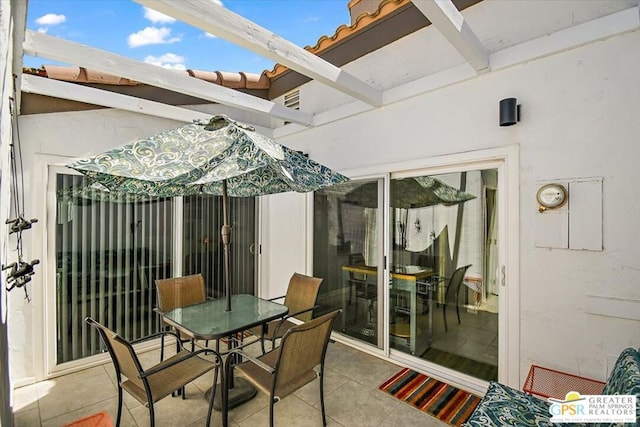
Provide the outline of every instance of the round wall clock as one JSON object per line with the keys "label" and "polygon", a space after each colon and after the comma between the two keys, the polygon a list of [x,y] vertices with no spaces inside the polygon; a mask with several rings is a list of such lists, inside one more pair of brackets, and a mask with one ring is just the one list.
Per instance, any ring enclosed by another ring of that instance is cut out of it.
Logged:
{"label": "round wall clock", "polygon": [[548,184],[539,188],[537,192],[536,197],[542,212],[542,210],[558,208],[564,205],[568,199],[568,194],[566,189],[563,185],[557,184]]}

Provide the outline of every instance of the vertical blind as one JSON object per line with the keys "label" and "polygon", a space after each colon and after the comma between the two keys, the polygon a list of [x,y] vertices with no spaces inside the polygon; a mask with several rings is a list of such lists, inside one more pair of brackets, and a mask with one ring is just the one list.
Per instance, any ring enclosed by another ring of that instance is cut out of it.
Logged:
{"label": "vertical blind", "polygon": [[[221,228],[223,224],[223,217],[222,198],[218,196],[212,196],[202,195],[185,197],[183,211],[183,234],[184,238],[182,248],[184,259],[183,268],[185,274],[201,273],[204,277],[209,297],[220,298],[224,296],[224,276],[223,271],[224,253],[221,238]],[[232,228],[230,251],[232,288],[234,293],[255,294],[255,276],[256,256],[255,252],[256,230],[256,205],[255,198],[232,198],[228,198],[229,206],[230,224]]]}
{"label": "vertical blind", "polygon": [[[223,252],[220,236],[222,222],[222,202],[220,196],[192,196],[179,199],[123,195],[111,195],[87,187],[83,176],[59,173],[56,178],[57,212],[56,241],[56,331],[58,364],[101,353],[102,345],[96,332],[83,321],[89,315],[127,339],[136,339],[158,331],[158,316],[153,310],[157,305],[155,279],[185,274],[203,273],[209,296],[216,298],[224,296],[223,271]],[[229,198],[232,230],[231,256],[233,292],[253,294],[255,287],[256,198]],[[174,206],[180,199],[183,203],[182,242],[174,255]],[[174,268],[174,256],[183,257],[182,272]]]}
{"label": "vertical blind", "polygon": [[173,272],[172,260],[173,234],[173,200],[165,198],[149,198],[137,196],[109,196],[86,187],[81,176],[58,174],[57,181],[56,280],[57,362],[62,363],[102,352],[102,346],[96,333],[82,320],[89,315],[128,339],[135,339],[157,331],[158,319],[153,309],[156,305],[156,293],[152,282],[157,278],[169,277]]}

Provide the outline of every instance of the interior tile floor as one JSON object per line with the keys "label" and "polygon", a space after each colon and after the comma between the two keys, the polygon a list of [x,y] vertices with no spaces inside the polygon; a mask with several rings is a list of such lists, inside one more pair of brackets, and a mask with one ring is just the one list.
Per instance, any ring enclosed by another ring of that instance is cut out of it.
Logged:
{"label": "interior tile floor", "polygon": [[[446,424],[378,390],[378,386],[386,379],[399,370],[399,366],[336,342],[328,346],[325,369],[325,397],[327,426],[446,426]],[[65,424],[104,410],[108,411],[114,423],[117,411],[117,391],[115,383],[115,372],[110,362],[70,374],[16,389],[14,395],[15,426],[19,427],[52,426],[60,427]],[[167,426],[192,427],[205,425],[208,406],[203,394],[212,385],[213,375],[212,371],[186,386],[186,400],[168,396],[155,405],[157,426]],[[322,426],[317,379],[275,405],[275,423],[279,426]],[[259,393],[254,399],[230,411],[230,425],[240,427],[244,426],[257,427],[268,425],[268,397]],[[121,426],[149,426],[148,409],[125,393],[125,406]],[[143,366],[156,363],[159,359],[159,349],[141,354]],[[220,412],[214,411],[212,425],[221,426]],[[259,345],[251,345],[252,352],[259,352]]]}
{"label": "interior tile floor", "polygon": [[[476,361],[485,364],[495,366],[497,376],[498,356],[498,317],[495,297],[491,300],[488,307],[483,305],[476,307],[463,305],[459,307],[460,323],[458,323],[455,305],[432,304],[433,313],[431,319],[432,325],[431,329],[432,335],[429,344],[429,317],[427,307],[424,301],[418,298],[416,302],[417,310],[416,318],[418,334],[415,347],[422,349],[416,356],[421,356],[423,349],[432,348],[472,361]],[[375,301],[371,310],[366,300],[360,299],[357,304],[342,307],[348,318],[347,323],[346,335],[366,342],[373,343],[377,341],[374,335],[361,333],[371,321],[370,310],[375,313],[378,308]],[[408,340],[397,339],[401,344],[395,347],[408,352]],[[409,323],[409,317],[397,315],[395,319],[396,323]],[[333,301],[334,308],[340,307],[340,299]],[[445,315],[447,319],[447,326],[446,330],[444,321]],[[489,378],[495,381],[497,378]]]}
{"label": "interior tile floor", "polygon": [[[433,334],[432,347],[470,359],[496,366],[498,365],[498,314],[481,309],[470,309],[463,306],[459,308],[460,318],[460,323],[457,322],[456,309],[454,305],[445,309],[441,306],[435,308],[433,316]],[[447,330],[444,326],[444,315],[447,315]]]}

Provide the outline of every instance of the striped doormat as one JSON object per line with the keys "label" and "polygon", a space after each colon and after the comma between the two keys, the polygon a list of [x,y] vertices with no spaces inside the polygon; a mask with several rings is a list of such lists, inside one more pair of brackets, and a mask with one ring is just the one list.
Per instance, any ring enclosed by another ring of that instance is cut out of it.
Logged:
{"label": "striped doormat", "polygon": [[404,368],[381,384],[378,388],[404,402],[442,421],[454,426],[461,426],[469,417],[480,401],[479,397],[457,388],[419,373],[408,368]]}

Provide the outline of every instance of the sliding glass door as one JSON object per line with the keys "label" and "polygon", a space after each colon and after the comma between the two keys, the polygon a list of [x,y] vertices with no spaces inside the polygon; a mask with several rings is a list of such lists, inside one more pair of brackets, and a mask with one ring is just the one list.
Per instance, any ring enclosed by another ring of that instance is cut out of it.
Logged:
{"label": "sliding glass door", "polygon": [[56,352],[58,364],[102,352],[102,346],[96,334],[83,320],[88,315],[131,340],[158,331],[158,316],[152,311],[156,304],[156,292],[152,285],[153,281],[173,274],[172,252],[173,248],[173,219],[174,203],[173,199],[132,196],[114,196],[86,187],[84,178],[77,175],[58,174],[55,179],[57,200],[55,239]]}
{"label": "sliding glass door", "polygon": [[[155,279],[198,273],[204,276],[208,295],[215,298],[223,296],[221,227],[222,223],[222,205],[220,196],[194,196],[182,198],[164,198],[124,195],[115,195],[90,189],[81,175],[52,171],[50,177],[55,189],[55,228],[52,258],[55,263],[55,332],[47,334],[55,339],[55,344],[50,344],[57,365],[100,353],[103,347],[97,335],[82,319],[89,315],[128,339],[135,339],[158,331],[158,316],[153,310],[157,305]],[[230,212],[233,235],[231,244],[232,284],[234,293],[254,294],[256,271],[256,198],[231,198]]]}
{"label": "sliding glass door", "polygon": [[372,179],[355,183],[349,182],[324,190],[317,191],[314,196],[314,275],[324,278],[328,286],[323,286],[318,297],[318,304],[327,310],[341,308],[344,312],[335,324],[339,331],[352,338],[383,349],[383,313],[384,305],[382,287],[385,281],[381,279],[384,266],[382,228],[383,230],[383,211],[377,207],[382,200],[382,179]]}
{"label": "sliding glass door", "polygon": [[343,309],[342,320],[336,323],[337,331],[361,343],[383,349],[386,337],[390,354],[403,354],[484,380],[498,380],[498,288],[496,278],[498,267],[498,169],[470,169],[446,174],[390,175],[388,201],[384,196],[384,178],[353,181],[316,192],[314,200],[314,255],[313,272],[332,286],[324,288],[319,298],[320,307]]}
{"label": "sliding glass door", "polygon": [[[443,174],[395,178],[391,180],[390,219],[392,227],[390,260],[391,270],[389,337],[391,348],[475,377],[487,380],[498,380],[498,314],[496,277],[497,263],[496,201],[497,193],[497,169],[486,169]],[[404,192],[406,180],[421,184],[410,195]]]}
{"label": "sliding glass door", "polygon": [[[183,260],[182,269],[184,275],[201,273],[204,277],[208,296],[212,298],[222,298],[224,294],[223,267],[223,247],[221,239],[221,228],[223,223],[222,200],[220,196],[200,195],[183,198],[182,244],[180,248]],[[231,197],[229,201],[230,222],[232,226],[232,237],[230,246],[232,289],[233,293],[254,294],[257,264],[255,247],[257,248],[256,199],[252,197],[246,198]]]}

